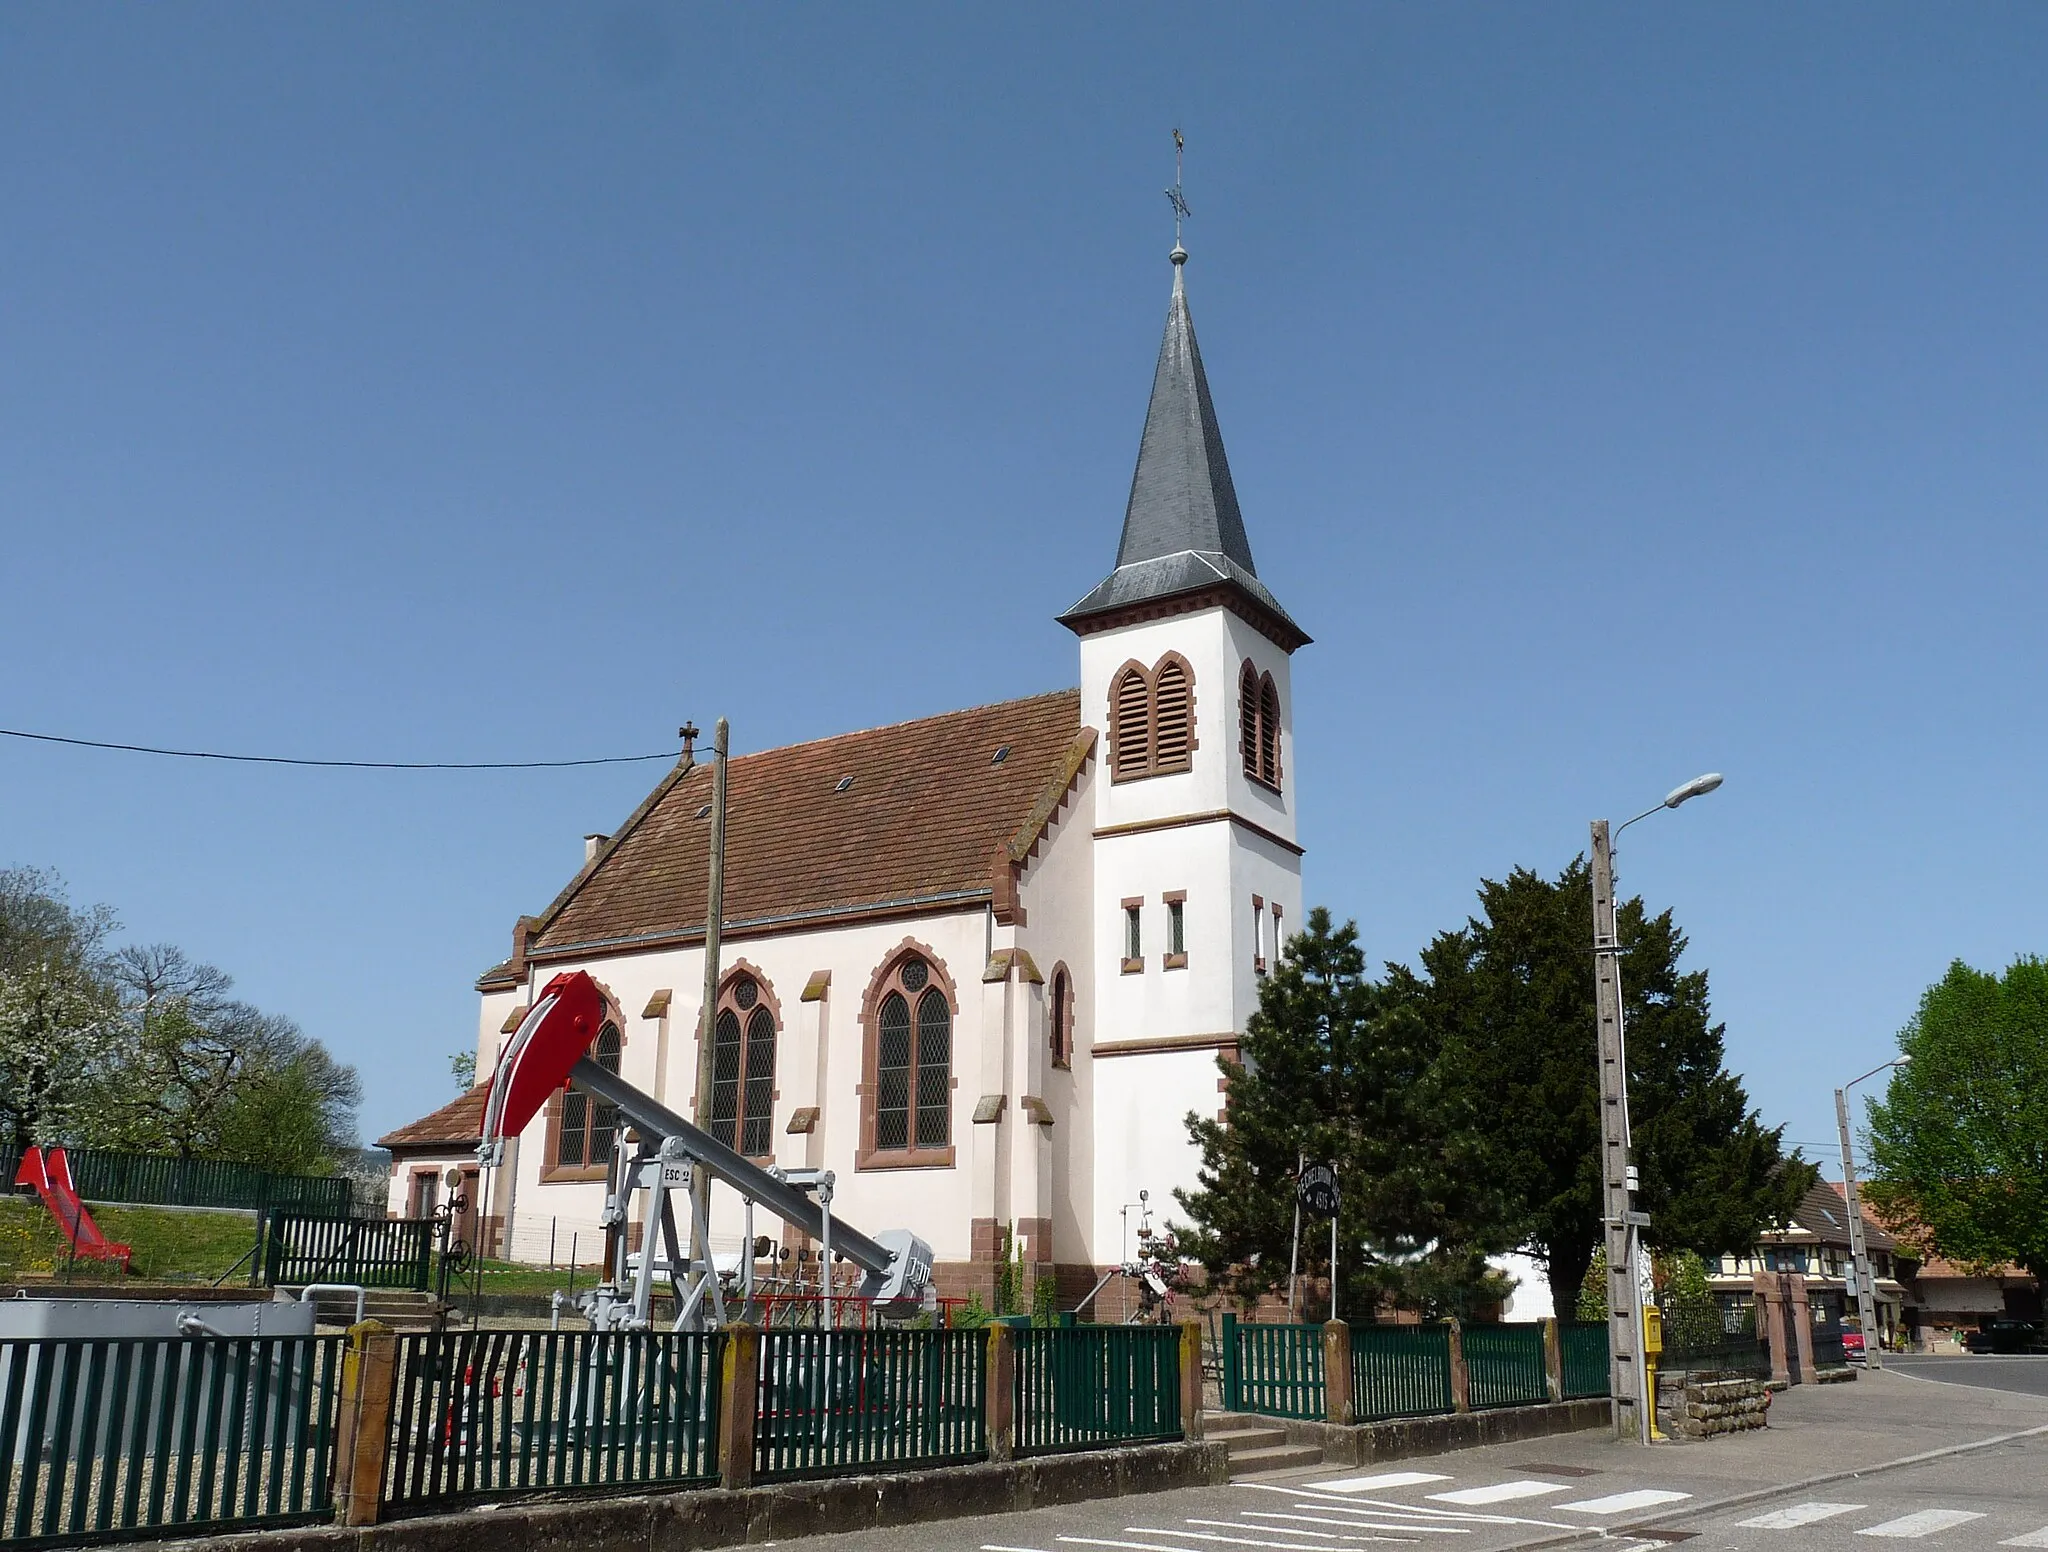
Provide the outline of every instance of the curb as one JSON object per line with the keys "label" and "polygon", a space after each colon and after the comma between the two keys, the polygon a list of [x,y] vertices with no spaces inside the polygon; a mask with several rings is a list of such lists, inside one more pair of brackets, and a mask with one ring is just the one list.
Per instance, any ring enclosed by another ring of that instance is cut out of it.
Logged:
{"label": "curb", "polygon": [[2048,1423],[2035,1427],[1867,1465],[1826,1472],[1792,1482],[1763,1487],[1669,1511],[1622,1527],[1591,1526],[1584,1530],[1515,1545],[1511,1552],[1537,1552],[1544,1548],[1567,1546],[1590,1540],[1630,1539],[1675,1521],[1718,1514],[1725,1511],[1834,1483],[1959,1455],[2030,1437],[2048,1435]]}

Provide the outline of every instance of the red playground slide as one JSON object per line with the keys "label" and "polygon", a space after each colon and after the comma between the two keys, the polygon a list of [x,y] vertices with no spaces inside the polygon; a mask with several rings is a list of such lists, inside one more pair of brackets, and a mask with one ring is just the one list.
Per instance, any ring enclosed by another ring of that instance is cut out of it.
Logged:
{"label": "red playground slide", "polygon": [[14,1184],[33,1188],[60,1226],[75,1255],[117,1263],[127,1271],[132,1251],[128,1245],[109,1242],[78,1197],[64,1149],[60,1145],[47,1148],[32,1146],[25,1150]]}

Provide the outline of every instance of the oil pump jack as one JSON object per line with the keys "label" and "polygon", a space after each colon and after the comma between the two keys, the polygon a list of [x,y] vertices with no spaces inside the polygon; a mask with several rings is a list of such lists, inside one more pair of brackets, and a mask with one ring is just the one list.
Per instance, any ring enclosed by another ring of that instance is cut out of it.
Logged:
{"label": "oil pump jack", "polygon": [[[911,1315],[919,1309],[932,1272],[932,1247],[907,1230],[893,1230],[872,1238],[831,1215],[828,1175],[816,1200],[793,1178],[755,1164],[590,1058],[587,1054],[607,1016],[605,995],[586,971],[556,975],[546,986],[499,1056],[487,1093],[478,1156],[484,1172],[503,1166],[505,1138],[519,1135],[555,1092],[570,1086],[615,1107],[621,1118],[608,1171],[602,1219],[606,1246],[605,1278],[576,1301],[596,1330],[649,1330],[659,1234],[677,1311],[674,1330],[710,1330],[726,1324],[726,1308],[710,1246],[708,1221],[692,1200],[693,1173],[701,1169],[820,1243],[827,1267],[834,1254],[854,1263],[866,1274],[859,1295],[881,1315]],[[628,1253],[626,1227],[634,1194],[644,1192],[642,1250],[636,1261]],[[679,1242],[675,1203],[692,1203],[687,1266]],[[678,1268],[689,1286],[678,1286]]]}

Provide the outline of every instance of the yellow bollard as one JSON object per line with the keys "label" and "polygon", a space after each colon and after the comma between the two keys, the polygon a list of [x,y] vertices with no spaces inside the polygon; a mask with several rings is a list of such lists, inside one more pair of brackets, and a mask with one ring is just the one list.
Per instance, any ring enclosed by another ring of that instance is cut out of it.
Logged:
{"label": "yellow bollard", "polygon": [[1657,1427],[1656,1389],[1657,1359],[1663,1348],[1661,1311],[1655,1304],[1645,1304],[1643,1308],[1644,1329],[1643,1344],[1646,1398],[1649,1408],[1650,1435],[1652,1442],[1665,1442],[1666,1438]]}

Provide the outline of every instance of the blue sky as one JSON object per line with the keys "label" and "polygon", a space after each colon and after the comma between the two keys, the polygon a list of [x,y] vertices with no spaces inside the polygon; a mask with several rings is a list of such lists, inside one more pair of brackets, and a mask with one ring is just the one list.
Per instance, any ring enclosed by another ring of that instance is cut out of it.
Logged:
{"label": "blue sky", "polygon": [[[1376,957],[1405,958],[1468,912],[1480,876],[1567,862],[1596,814],[1622,819],[1702,769],[1728,773],[1722,792],[1626,836],[1621,883],[1679,911],[1757,1104],[1803,1143],[1832,1138],[1830,1087],[1882,1059],[1922,988],[1956,955],[1987,966],[2048,949],[2040,803],[2048,377],[2048,9],[2015,5],[714,8],[15,4],[0,10],[0,548],[6,581],[0,725],[131,741],[342,758],[521,759],[668,750],[680,721],[730,715],[744,750],[1073,683],[1075,643],[1052,619],[1111,564],[1168,291],[1170,126],[1188,134],[1189,289],[1260,573],[1318,640],[1296,658],[1297,775],[1310,899],[1357,918]],[[661,767],[447,776],[206,766],[0,742],[0,861],[53,865],[142,939],[179,941],[360,1066],[372,1137],[452,1093],[444,1057],[472,1038],[473,981]]]}

